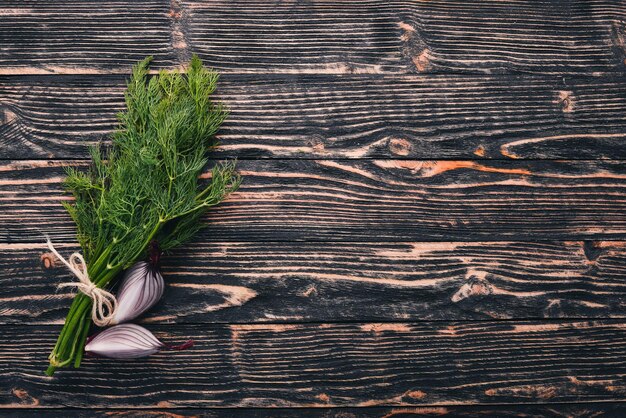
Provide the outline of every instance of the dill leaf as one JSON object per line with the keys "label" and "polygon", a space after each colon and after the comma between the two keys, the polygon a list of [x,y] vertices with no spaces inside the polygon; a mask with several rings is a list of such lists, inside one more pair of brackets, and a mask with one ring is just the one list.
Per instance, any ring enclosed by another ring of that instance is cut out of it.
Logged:
{"label": "dill leaf", "polygon": [[[225,106],[210,100],[218,82],[218,74],[204,67],[198,57],[194,55],[186,73],[160,71],[157,76],[147,77],[151,56],[135,65],[125,93],[126,110],[118,114],[119,126],[113,134],[111,146],[95,146],[90,148],[91,164],[86,172],[70,167],[66,169],[65,187],[73,194],[75,201],[62,203],[77,226],[77,237],[86,260],[90,280],[99,287],[106,288],[120,272],[146,256],[149,245],[155,239],[162,250],[168,250],[189,240],[202,226],[201,218],[209,208],[219,203],[240,185],[241,179],[236,171],[234,161],[214,165],[208,184],[201,184],[199,177],[208,162],[208,153],[215,144],[214,136],[227,116]],[[50,365],[45,373],[52,375],[56,369],[73,363],[77,368],[80,364],[86,337],[89,330],[91,299],[79,293],[74,299],[56,344],[50,356]]]}
{"label": "dill leaf", "polygon": [[215,145],[213,137],[227,116],[227,112],[223,105],[213,102],[210,97],[217,85],[218,73],[204,68],[198,56],[193,56],[187,74],[163,71],[148,80],[148,68],[151,56],[135,65],[125,96],[127,110],[118,114],[119,124],[109,148],[95,147],[91,149],[92,163],[87,174],[70,167],[67,171],[66,187],[74,194],[75,203],[65,205],[77,226],[79,240],[88,263],[99,258],[103,250],[109,247],[108,264],[125,268],[144,255],[150,241],[155,238],[165,251],[186,241],[200,228],[200,218],[208,208],[220,202],[241,183],[233,163],[218,164],[212,171],[212,178],[208,186],[201,188],[198,178],[208,161],[206,152]]}

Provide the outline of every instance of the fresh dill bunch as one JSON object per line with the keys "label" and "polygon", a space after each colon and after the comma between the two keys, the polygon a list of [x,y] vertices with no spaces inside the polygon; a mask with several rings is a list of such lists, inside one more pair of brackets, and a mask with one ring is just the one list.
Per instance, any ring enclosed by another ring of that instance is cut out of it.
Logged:
{"label": "fresh dill bunch", "polygon": [[[235,169],[235,163],[217,164],[212,170],[211,178],[207,185],[200,185],[199,178],[208,162],[207,152],[215,145],[213,137],[228,114],[222,104],[212,102],[210,97],[217,85],[218,73],[205,68],[197,56],[193,56],[186,74],[162,71],[148,80],[148,69],[152,56],[135,65],[125,93],[126,110],[118,114],[119,126],[112,136],[112,144],[106,148],[99,146],[89,148],[93,162],[86,172],[68,167],[65,187],[74,194],[75,201],[64,205],[77,226],[77,236],[87,263],[90,279],[99,287],[107,287],[119,272],[145,257],[150,243],[156,241],[162,250],[168,250],[188,240],[202,227],[201,218],[208,208],[217,204],[238,187],[241,180]],[[51,366],[46,373],[52,374],[56,368],[73,362],[79,366],[85,339],[90,323],[88,316],[91,300],[80,293],[74,300],[58,342],[50,357]]]}

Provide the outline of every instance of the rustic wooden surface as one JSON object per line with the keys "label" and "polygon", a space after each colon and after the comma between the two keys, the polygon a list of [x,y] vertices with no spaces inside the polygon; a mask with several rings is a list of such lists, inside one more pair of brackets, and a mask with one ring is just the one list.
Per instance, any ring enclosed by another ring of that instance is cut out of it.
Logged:
{"label": "rustic wooden surface", "polygon": [[[514,161],[320,160],[285,159],[281,160],[248,160],[239,162],[240,171],[245,177],[245,183],[228,201],[212,211],[210,225],[200,236],[208,240],[293,241],[393,241],[404,240],[439,241],[453,240],[574,239],[602,240],[623,238],[626,230],[626,166],[620,161],[593,160],[575,161]],[[63,165],[87,165],[85,161],[26,160],[0,162],[0,201],[6,209],[0,217],[0,240],[9,243],[40,242],[43,230],[57,241],[73,242],[75,233],[73,224],[58,201],[70,198],[62,191]]]}
{"label": "rustic wooden surface", "polygon": [[[626,102],[626,78],[621,75],[590,78],[546,75],[510,75],[488,76],[447,74],[437,75],[326,75],[247,75],[224,73],[217,95],[230,106],[231,117],[225,124],[220,135],[223,145],[216,151],[219,157],[257,158],[278,158],[353,159],[368,158],[425,159],[453,158],[472,159],[532,158],[539,159],[626,159],[624,141]],[[115,115],[123,106],[124,77],[120,75],[74,75],[70,76],[0,76],[0,119],[4,122],[0,130],[0,157],[9,159],[50,158],[86,158],[86,144],[104,140],[115,124]]]}
{"label": "rustic wooden surface", "polygon": [[[186,408],[166,409],[162,408],[125,410],[121,409],[93,409],[89,410],[73,409],[56,409],[50,408],[45,411],[51,415],[62,413],[68,418],[90,418],[113,417],[118,418],[139,417],[165,417],[169,418],[192,417],[221,418],[291,418],[295,416],[309,418],[369,418],[373,417],[394,418],[438,417],[457,417],[470,418],[495,416],[504,418],[515,417],[557,418],[580,417],[590,418],[607,417],[619,417],[623,412],[622,404],[616,403],[553,403],[545,405],[517,405],[495,406],[491,405],[465,406],[419,406],[350,408],[338,407],[330,408],[326,407],[302,408],[295,410],[291,408],[232,408],[196,409]],[[19,411],[21,417],[30,418],[42,416],[42,409],[23,408]]]}
{"label": "rustic wooden surface", "polygon": [[626,372],[626,327],[622,321],[593,321],[577,322],[560,320],[541,323],[506,321],[391,323],[310,324],[151,325],[151,329],[164,341],[176,341],[191,338],[198,344],[192,350],[172,354],[167,352],[131,362],[92,359],[79,368],[52,378],[41,378],[38,358],[45,358],[58,326],[30,326],[26,335],[22,326],[3,326],[3,338],[0,348],[6,357],[3,375],[19,376],[21,388],[3,392],[0,401],[3,405],[96,408],[118,408],[160,406],[248,407],[252,406],[279,407],[410,405],[453,403],[504,403],[508,402],[600,400],[608,398],[625,398],[626,386],[622,378]]}
{"label": "rustic wooden surface", "polygon": [[[389,242],[385,243],[285,242],[208,242],[200,239],[164,258],[163,273],[169,278],[166,293],[158,307],[143,318],[144,323],[244,323],[281,321],[298,322],[332,322],[338,319],[354,321],[507,319],[522,318],[626,318],[626,284],[623,279],[623,266],[626,261],[626,241],[521,242]],[[5,323],[57,324],[64,319],[71,293],[55,290],[52,285],[64,281],[67,272],[51,265],[51,259],[44,244],[7,244],[0,247],[0,322]],[[75,244],[58,244],[68,254],[78,249]],[[17,275],[25,286],[18,288],[12,286]],[[36,299],[30,298],[33,293],[40,296]]]}
{"label": "rustic wooden surface", "polygon": [[[365,417],[457,416],[618,417],[626,415],[626,292],[626,5],[619,0],[394,1],[262,1],[120,0],[5,1],[0,9],[0,416],[50,416]],[[43,375],[47,357],[72,296],[54,287],[69,276],[48,254],[41,237],[45,230],[66,254],[77,249],[73,225],[61,206],[63,166],[87,164],[86,144],[105,141],[123,104],[123,90],[130,65],[151,53],[157,67],[180,68],[194,52],[223,75],[217,95],[232,109],[221,134],[216,159],[237,157],[245,179],[242,189],[208,216],[209,227],[193,242],[165,257],[163,271],[168,283],[165,297],[141,322],[167,341],[195,338],[194,349],[127,362],[87,359],[80,370],[62,370],[52,379]]]}

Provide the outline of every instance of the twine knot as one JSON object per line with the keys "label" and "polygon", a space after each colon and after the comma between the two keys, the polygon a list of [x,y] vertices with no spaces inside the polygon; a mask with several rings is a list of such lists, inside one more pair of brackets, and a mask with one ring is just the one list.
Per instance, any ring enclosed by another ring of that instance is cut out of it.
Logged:
{"label": "twine knot", "polygon": [[68,282],[59,284],[58,288],[74,287],[87,296],[92,299],[92,321],[98,326],[103,327],[112,323],[117,306],[117,301],[114,295],[104,289],[100,288],[90,280],[87,269],[87,265],[82,255],[77,252],[72,253],[68,260],[61,256],[55,248],[49,238],[47,238],[47,245],[51,252],[78,278],[78,282]]}

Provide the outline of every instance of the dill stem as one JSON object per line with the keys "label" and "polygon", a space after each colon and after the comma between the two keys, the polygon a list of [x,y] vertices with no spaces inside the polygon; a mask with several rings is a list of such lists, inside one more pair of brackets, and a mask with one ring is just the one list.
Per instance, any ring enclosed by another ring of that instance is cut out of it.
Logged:
{"label": "dill stem", "polygon": [[[162,72],[157,76],[148,79],[148,67],[152,57],[147,57],[135,66],[125,94],[126,110],[118,115],[120,124],[112,136],[112,144],[104,152],[100,146],[91,148],[92,164],[86,173],[70,168],[65,183],[68,190],[74,194],[75,202],[64,205],[77,226],[78,237],[84,256],[88,261],[87,270],[91,281],[100,288],[107,288],[121,270],[133,264],[146,255],[146,250],[152,240],[158,240],[162,250],[169,250],[187,240],[199,229],[196,225],[201,214],[238,187],[240,180],[234,169],[234,164],[217,165],[213,169],[209,187],[201,191],[198,179],[207,161],[207,153],[213,143],[213,137],[228,114],[222,104],[213,104],[209,99],[216,86],[218,74],[205,68],[198,57],[193,56],[187,74]],[[52,376],[56,369],[74,362],[75,368],[80,365],[91,322],[93,303],[88,296],[79,293],[71,303],[66,319],[50,357],[50,365],[45,373]]]}
{"label": "dill stem", "polygon": [[[91,323],[91,313],[92,299],[81,293],[74,298],[55,347],[50,355],[57,362],[64,365],[73,362],[76,367],[80,364],[89,327]],[[121,271],[121,266],[110,268],[106,264],[107,258],[98,257],[99,262],[93,268],[89,269],[93,272],[90,276],[93,283],[102,288],[106,287],[111,280]],[[51,365],[47,369],[46,374],[51,376],[58,366],[51,361]]]}
{"label": "dill stem", "polygon": [[84,347],[87,336],[91,323],[89,320],[85,321],[80,334],[79,335],[77,340],[78,344],[78,349],[76,352],[76,356],[74,362],[74,367],[77,368],[79,367],[83,357],[84,351]]}
{"label": "dill stem", "polygon": [[159,220],[153,229],[147,237],[148,238],[144,241],[140,250],[134,257],[134,259],[138,259],[146,250],[148,246],[153,239],[159,231],[164,223],[168,220],[160,217]]}

